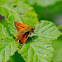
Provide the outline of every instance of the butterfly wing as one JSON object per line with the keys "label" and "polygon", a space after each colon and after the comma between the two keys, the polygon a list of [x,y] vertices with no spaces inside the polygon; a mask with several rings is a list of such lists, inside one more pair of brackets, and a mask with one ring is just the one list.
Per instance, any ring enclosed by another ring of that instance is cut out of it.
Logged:
{"label": "butterfly wing", "polygon": [[16,21],[15,20],[14,24],[18,32],[19,33],[15,34],[15,37],[18,37],[14,40],[17,41],[19,40],[20,44],[24,44],[26,41],[28,37],[29,33],[33,27],[30,26],[25,24],[20,23]]}
{"label": "butterfly wing", "polygon": [[17,37],[23,34],[24,33],[29,32],[27,31],[31,31],[32,27],[33,26],[28,26],[30,27],[27,27],[20,31],[16,34],[15,33],[15,37]]}
{"label": "butterfly wing", "polygon": [[20,44],[24,44],[26,41],[28,37],[29,33],[30,32],[26,32],[23,36],[19,41]]}
{"label": "butterfly wing", "polygon": [[25,33],[21,35],[15,39],[15,43],[16,42],[22,38]]}
{"label": "butterfly wing", "polygon": [[18,32],[24,29],[24,28],[29,27],[29,25],[23,24],[16,21],[14,21],[14,24]]}
{"label": "butterfly wing", "polygon": [[[23,24],[16,21],[14,21],[14,24],[18,32],[22,31],[23,29],[23,32],[25,28],[29,27],[29,25]],[[17,39],[16,37],[15,42],[21,39],[26,32],[25,32],[19,36],[17,36]]]}

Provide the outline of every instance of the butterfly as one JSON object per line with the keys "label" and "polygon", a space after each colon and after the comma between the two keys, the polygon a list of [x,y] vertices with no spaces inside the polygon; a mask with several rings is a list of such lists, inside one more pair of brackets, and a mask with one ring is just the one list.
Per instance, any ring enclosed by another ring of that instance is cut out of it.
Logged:
{"label": "butterfly", "polygon": [[28,39],[28,35],[32,32],[34,32],[35,27],[34,26],[30,26],[25,24],[20,23],[16,21],[14,21],[14,24],[18,32],[18,33],[13,36],[17,37],[15,40],[15,42],[19,41],[20,44],[24,44],[27,40]]}

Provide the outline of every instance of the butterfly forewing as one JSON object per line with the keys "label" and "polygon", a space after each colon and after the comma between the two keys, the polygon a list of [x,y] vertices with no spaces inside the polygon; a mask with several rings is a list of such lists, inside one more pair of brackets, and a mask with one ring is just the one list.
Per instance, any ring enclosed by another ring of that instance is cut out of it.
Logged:
{"label": "butterfly forewing", "polygon": [[14,24],[18,32],[24,29],[24,28],[29,27],[29,25],[23,24],[16,21],[14,21]]}

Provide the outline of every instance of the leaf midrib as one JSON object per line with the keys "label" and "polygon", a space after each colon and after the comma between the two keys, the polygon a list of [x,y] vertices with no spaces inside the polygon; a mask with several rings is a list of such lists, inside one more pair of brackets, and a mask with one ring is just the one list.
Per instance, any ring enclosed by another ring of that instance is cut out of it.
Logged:
{"label": "leaf midrib", "polygon": [[[34,51],[37,56],[38,56],[35,50],[31,44],[30,44]],[[45,59],[47,62],[48,60],[44,58],[42,56],[42,59]],[[40,61],[39,57],[38,58]]]}
{"label": "leaf midrib", "polygon": [[[4,49],[5,50],[6,47],[10,44],[12,44],[10,43],[6,45],[5,48],[0,51],[1,53]],[[13,43],[15,42],[11,42]]]}

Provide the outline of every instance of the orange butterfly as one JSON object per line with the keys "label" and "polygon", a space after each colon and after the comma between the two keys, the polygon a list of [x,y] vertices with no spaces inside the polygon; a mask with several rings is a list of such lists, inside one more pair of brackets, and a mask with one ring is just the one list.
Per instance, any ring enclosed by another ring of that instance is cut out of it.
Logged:
{"label": "orange butterfly", "polygon": [[20,44],[24,44],[27,40],[29,33],[33,32],[35,28],[35,27],[24,24],[20,23],[16,21],[14,21],[14,24],[18,32],[19,33],[15,34],[15,37],[18,37],[14,40],[16,41],[14,42],[19,41]]}

